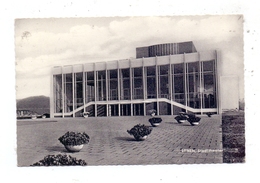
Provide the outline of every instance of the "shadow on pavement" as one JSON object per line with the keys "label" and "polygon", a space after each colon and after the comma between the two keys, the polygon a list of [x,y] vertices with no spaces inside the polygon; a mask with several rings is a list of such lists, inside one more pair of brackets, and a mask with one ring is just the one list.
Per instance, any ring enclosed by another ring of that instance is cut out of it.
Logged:
{"label": "shadow on pavement", "polygon": [[115,137],[115,139],[123,141],[137,141],[132,137]]}
{"label": "shadow on pavement", "polygon": [[46,150],[50,152],[69,152],[64,148],[66,147],[56,146],[48,146],[50,147],[46,147]]}

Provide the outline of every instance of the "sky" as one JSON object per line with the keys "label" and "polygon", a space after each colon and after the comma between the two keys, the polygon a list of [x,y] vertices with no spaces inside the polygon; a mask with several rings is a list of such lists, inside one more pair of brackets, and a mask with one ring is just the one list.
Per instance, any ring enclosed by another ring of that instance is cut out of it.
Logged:
{"label": "sky", "polygon": [[85,18],[56,18],[34,19],[15,19],[15,49],[16,71],[16,98],[20,99],[32,96],[40,96],[38,95],[50,96],[51,67],[58,66],[101,61],[108,61],[131,58],[135,58],[135,48],[157,44],[193,41],[197,51],[216,50],[221,51],[221,57],[224,63],[221,75],[234,75],[239,77],[239,95],[240,99],[244,99],[243,34],[243,16],[239,15],[216,15],[214,16],[185,16],[129,17],[107,17]]}

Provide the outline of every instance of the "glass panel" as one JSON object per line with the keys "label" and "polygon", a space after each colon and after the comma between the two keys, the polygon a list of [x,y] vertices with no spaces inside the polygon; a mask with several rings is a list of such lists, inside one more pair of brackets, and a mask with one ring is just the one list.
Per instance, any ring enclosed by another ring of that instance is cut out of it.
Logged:
{"label": "glass panel", "polygon": [[121,104],[120,107],[121,107],[121,111],[119,112],[121,112],[121,116],[130,116],[131,114],[131,105],[129,104]]}
{"label": "glass panel", "polygon": [[142,99],[143,97],[143,92],[142,83],[142,79],[140,78],[135,78],[134,81],[133,85],[134,83],[134,87],[133,98],[136,99]]}
{"label": "glass panel", "polygon": [[203,71],[213,71],[214,65],[214,61],[206,61],[202,62],[203,64]]}
{"label": "glass panel", "polygon": [[94,72],[87,72],[86,75],[87,75],[86,84],[86,103],[90,102],[95,100],[95,92],[94,77]]}
{"label": "glass panel", "polygon": [[83,81],[83,73],[77,73],[75,74],[76,76],[76,81]]}
{"label": "glass panel", "polygon": [[144,68],[146,69],[146,75],[147,73],[146,80],[146,86],[147,98],[156,98],[156,66],[150,66],[152,67],[148,67]]}
{"label": "glass panel", "polygon": [[143,85],[142,72],[142,68],[134,68],[133,73],[134,73],[133,82],[133,98],[136,99],[142,99],[143,97]]}
{"label": "glass panel", "polygon": [[174,78],[174,92],[177,93],[184,93],[184,79],[183,75],[175,75]]}
{"label": "glass panel", "polygon": [[133,104],[133,112],[134,116],[138,116],[142,115],[143,117],[144,113],[144,105],[142,104]]}
{"label": "glass panel", "polygon": [[158,115],[171,115],[171,105],[165,102],[159,102],[159,112],[160,114]]}
{"label": "glass panel", "polygon": [[147,67],[147,76],[155,76],[156,74],[156,67],[154,66],[150,66],[152,67]]}
{"label": "glass panel", "polygon": [[173,73],[176,74],[184,73],[184,64],[182,63],[180,64],[175,64],[173,65],[174,71]]}
{"label": "glass panel", "polygon": [[112,78],[116,78],[117,80],[117,74],[118,76],[117,70],[109,70],[110,76],[110,80]]}
{"label": "glass panel", "polygon": [[83,105],[83,81],[82,83],[83,79],[83,73],[75,73],[75,80],[76,80],[74,92],[76,93],[74,93],[75,101],[74,99],[75,107],[76,108],[77,108]]}
{"label": "glass panel", "polygon": [[134,77],[142,77],[142,68],[134,68]]}
{"label": "glass panel", "polygon": [[215,83],[214,80],[215,79],[213,73],[206,73],[208,74],[203,74],[204,86],[203,96],[204,98],[204,108],[215,108],[216,106],[216,95],[215,97],[216,93],[214,83]]}
{"label": "glass panel", "polygon": [[156,98],[156,78],[154,77],[147,77],[147,98]]}
{"label": "glass panel", "polygon": [[108,89],[109,93],[108,91],[109,97],[108,95],[108,100],[117,100],[118,98],[118,77],[117,79],[118,74],[117,70],[109,70],[108,73],[110,78],[108,80],[109,88],[108,86],[109,91]]}
{"label": "glass panel", "polygon": [[168,80],[168,76],[160,76],[159,81],[159,98],[169,98],[168,93],[169,95],[169,89]]}
{"label": "glass panel", "polygon": [[65,112],[71,112],[73,109],[73,100],[72,87],[72,83],[65,83]]}
{"label": "glass panel", "polygon": [[94,72],[93,71],[91,72],[87,72],[87,80],[94,80]]}
{"label": "glass panel", "polygon": [[121,71],[123,79],[124,78],[129,78],[130,76],[130,69],[122,69]]}
{"label": "glass panel", "polygon": [[120,75],[118,76],[120,76],[119,80],[120,84],[120,98],[123,100],[129,100],[130,98],[130,78],[129,80],[130,76],[130,69],[121,69],[120,71]]}
{"label": "glass panel", "polygon": [[76,82],[75,96],[75,100],[76,98],[75,103],[77,103],[77,107],[84,105],[83,104],[83,83],[81,82],[77,83]]}
{"label": "glass panel", "polygon": [[121,93],[122,97],[120,98],[124,100],[129,100],[130,98],[130,79],[123,79],[123,91]]}
{"label": "glass panel", "polygon": [[55,75],[53,79],[54,79],[54,88],[53,86],[54,92],[54,113],[61,113],[62,111],[62,76],[61,74],[59,75]]}
{"label": "glass panel", "polygon": [[200,95],[200,88],[199,75],[198,73],[194,74],[196,73],[192,74],[189,74],[188,77],[188,105],[193,108],[200,108],[200,102],[201,104]]}
{"label": "glass panel", "polygon": [[106,79],[106,72],[104,71],[98,71],[98,79],[101,80]]}
{"label": "glass panel", "polygon": [[98,75],[97,79],[98,77],[97,87],[98,91],[97,92],[97,100],[100,101],[105,101],[106,99],[106,72],[104,71],[98,71]]}
{"label": "glass panel", "polygon": [[162,66],[158,66],[160,67],[159,72],[160,75],[167,75],[169,71],[169,65],[160,65]]}
{"label": "glass panel", "polygon": [[72,74],[65,74],[65,82],[72,82]]}
{"label": "glass panel", "polygon": [[184,87],[184,76],[182,75],[174,75],[174,76],[173,80],[174,78],[173,94],[173,100],[182,104],[186,103],[185,102]]}
{"label": "glass panel", "polygon": [[119,114],[119,109],[118,105],[110,105],[108,106],[109,110],[109,116],[118,116]]}
{"label": "glass panel", "polygon": [[197,72],[199,72],[199,62],[195,62],[191,63],[188,63],[188,73]]}

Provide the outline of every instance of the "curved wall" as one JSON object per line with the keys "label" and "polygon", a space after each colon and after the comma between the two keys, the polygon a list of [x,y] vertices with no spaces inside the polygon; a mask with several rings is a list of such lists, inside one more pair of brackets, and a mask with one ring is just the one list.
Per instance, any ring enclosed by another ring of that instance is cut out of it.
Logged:
{"label": "curved wall", "polygon": [[187,53],[191,53],[196,52],[195,46],[194,46],[192,41],[188,42],[176,43],[169,43],[163,44],[153,45],[146,47],[142,47],[136,48],[136,56],[137,58],[148,57],[163,56],[167,55],[171,55]]}

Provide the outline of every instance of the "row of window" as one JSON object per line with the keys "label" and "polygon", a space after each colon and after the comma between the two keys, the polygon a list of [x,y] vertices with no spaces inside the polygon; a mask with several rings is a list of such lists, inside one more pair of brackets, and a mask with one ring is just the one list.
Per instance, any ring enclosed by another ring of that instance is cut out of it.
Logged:
{"label": "row of window", "polygon": [[[183,104],[186,104],[195,108],[201,108],[199,107],[210,108],[215,107],[215,101],[216,85],[214,61],[208,61],[204,62],[196,62],[184,64],[178,64],[155,66],[134,68],[130,69],[125,69],[102,71],[94,71],[83,73],[75,73],[72,77],[72,73],[61,75],[54,75],[54,92],[56,113],[60,111],[62,107],[62,92],[64,92],[64,106],[66,106],[65,112],[69,112],[73,110],[73,96],[74,98],[74,109],[83,105],[83,101],[85,97],[85,104],[91,101],[122,100],[138,99],[161,98],[167,98]],[[210,94],[213,98],[210,102],[206,102],[207,98]],[[74,80],[74,96],[73,93],[73,78]],[[85,84],[85,90],[83,89]]]}

